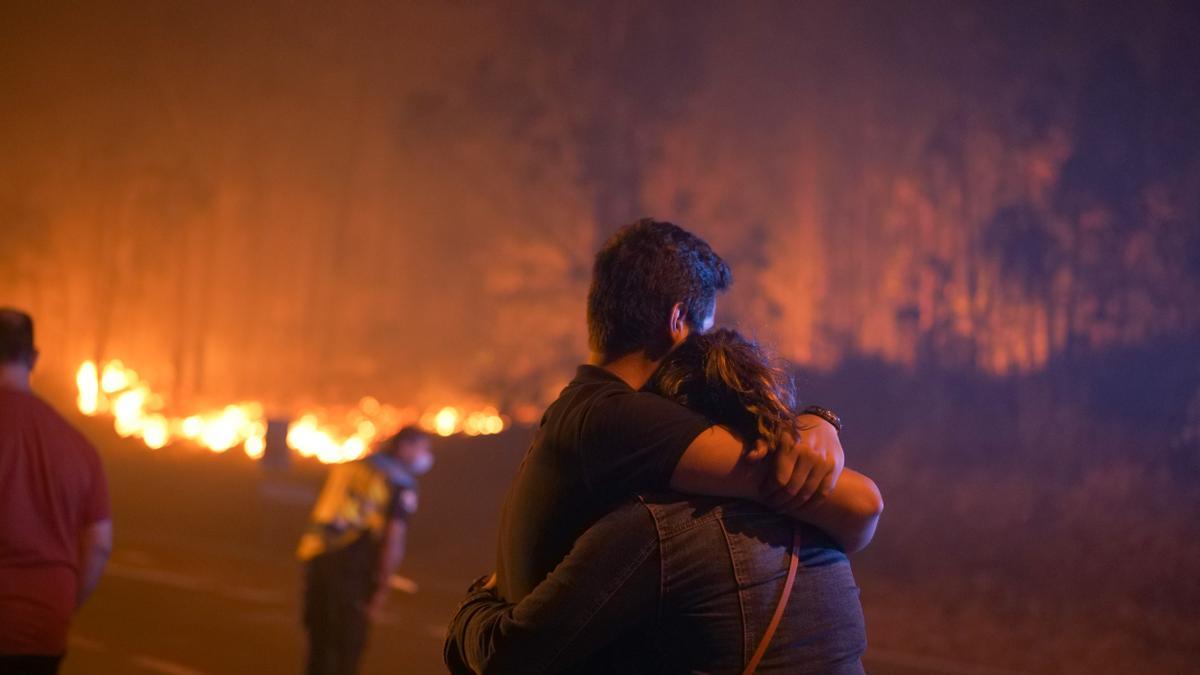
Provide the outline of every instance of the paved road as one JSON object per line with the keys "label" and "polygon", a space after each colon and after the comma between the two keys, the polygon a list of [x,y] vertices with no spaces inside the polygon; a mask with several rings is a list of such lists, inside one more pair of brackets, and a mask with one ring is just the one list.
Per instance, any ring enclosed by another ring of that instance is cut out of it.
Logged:
{"label": "paved road", "polygon": [[[76,620],[63,673],[97,675],[137,673],[251,675],[300,672],[305,639],[299,624],[300,569],[290,554],[324,473],[322,467],[301,465],[273,474],[237,456],[215,457],[174,448],[154,454],[129,444],[101,447],[109,475],[116,529],[115,552],[102,584]],[[421,511],[414,522],[404,574],[416,582],[416,593],[395,593],[387,612],[374,628],[364,668],[365,673],[440,673],[443,630],[467,582],[492,566],[496,510],[508,482],[521,456],[523,438],[445,442],[439,448],[439,465],[424,485]],[[956,661],[874,648],[867,659],[868,672],[885,675],[956,673],[986,675],[1003,673]]]}
{"label": "paved road", "polygon": [[[103,584],[76,622],[64,673],[163,673],[179,675],[201,673],[253,673],[298,672],[302,659],[303,635],[298,624],[298,570],[286,557],[257,555],[252,552],[132,535],[114,556]],[[415,594],[396,593],[389,610],[373,632],[366,672],[439,672],[444,607],[453,607],[453,595],[422,588]]]}
{"label": "paved road", "polygon": [[[267,556],[219,547],[130,534],[111,562],[104,584],[77,621],[63,673],[97,674],[156,673],[167,675],[298,673],[302,662],[303,636],[297,621],[299,576],[295,567],[283,556]],[[419,584],[415,593],[396,592],[387,613],[374,628],[364,670],[368,673],[442,673],[440,650],[447,611],[458,600],[458,591],[437,583]],[[974,667],[963,663],[891,651],[875,651],[867,662],[869,672],[894,675],[951,673],[1000,675],[1003,671]]]}

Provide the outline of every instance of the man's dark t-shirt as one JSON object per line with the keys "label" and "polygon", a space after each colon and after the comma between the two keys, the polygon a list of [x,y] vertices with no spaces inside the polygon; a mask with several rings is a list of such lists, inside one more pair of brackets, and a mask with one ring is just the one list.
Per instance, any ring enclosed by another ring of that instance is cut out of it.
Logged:
{"label": "man's dark t-shirt", "polygon": [[705,417],[652,393],[635,391],[617,376],[597,366],[581,365],[574,379],[548,408],[506,498],[501,518],[497,565],[499,594],[513,603],[522,599],[564,558],[579,535],[597,519],[637,493],[666,490],[679,459],[694,439],[712,424]]}

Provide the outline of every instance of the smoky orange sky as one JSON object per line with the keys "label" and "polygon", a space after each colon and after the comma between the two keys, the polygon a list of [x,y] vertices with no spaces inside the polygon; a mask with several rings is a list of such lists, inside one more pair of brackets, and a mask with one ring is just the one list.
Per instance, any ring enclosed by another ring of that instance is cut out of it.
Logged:
{"label": "smoky orange sky", "polygon": [[673,220],[708,239],[735,267],[735,288],[721,303],[720,322],[739,324],[800,365],[827,369],[848,356],[870,356],[916,367],[928,363],[1000,373],[1039,368],[1061,355],[1196,329],[1200,303],[1197,152],[1196,11],[1181,2],[1105,10],[1080,3],[731,3],[91,3],[7,5],[0,14],[0,299],[34,312],[48,374],[68,373],[83,359],[121,358],[177,401],[263,400],[281,410],[372,395],[404,405],[472,395],[507,406],[547,400],[586,350],[583,304],[592,253],[606,234],[642,214]]}

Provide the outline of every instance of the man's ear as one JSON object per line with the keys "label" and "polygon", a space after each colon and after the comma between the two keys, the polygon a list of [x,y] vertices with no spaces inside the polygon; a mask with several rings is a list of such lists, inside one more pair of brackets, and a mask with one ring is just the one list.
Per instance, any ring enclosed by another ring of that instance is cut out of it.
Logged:
{"label": "man's ear", "polygon": [[36,364],[39,357],[39,353],[35,348],[30,354],[27,359],[28,367],[32,372]]}
{"label": "man's ear", "polygon": [[690,331],[689,327],[686,320],[686,309],[682,303],[675,303],[672,307],[669,326],[672,342],[677,344],[685,339]]}

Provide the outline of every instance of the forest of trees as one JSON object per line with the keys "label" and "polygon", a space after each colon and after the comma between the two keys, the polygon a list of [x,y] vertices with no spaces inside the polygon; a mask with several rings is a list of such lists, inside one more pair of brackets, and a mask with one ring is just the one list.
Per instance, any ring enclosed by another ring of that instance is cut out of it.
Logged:
{"label": "forest of trees", "polygon": [[0,299],[33,310],[50,364],[66,371],[85,358],[123,358],[177,400],[261,399],[278,408],[352,400],[367,393],[404,405],[475,395],[509,406],[548,399],[585,350],[583,303],[593,250],[618,225],[646,213],[675,221],[707,237],[733,265],[736,280],[719,317],[754,332],[799,365],[828,370],[849,356],[868,356],[911,368],[934,367],[1003,375],[1157,338],[1195,335],[1200,325],[1200,89],[1196,7],[1188,3],[1140,3],[1121,8],[1077,3],[528,3],[522,9],[471,3],[278,6],[259,4],[227,13],[147,2],[57,10],[36,6],[0,9],[0,81]]}

